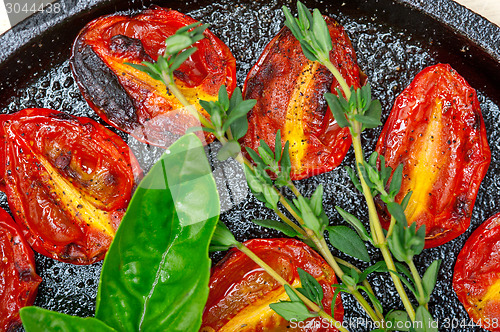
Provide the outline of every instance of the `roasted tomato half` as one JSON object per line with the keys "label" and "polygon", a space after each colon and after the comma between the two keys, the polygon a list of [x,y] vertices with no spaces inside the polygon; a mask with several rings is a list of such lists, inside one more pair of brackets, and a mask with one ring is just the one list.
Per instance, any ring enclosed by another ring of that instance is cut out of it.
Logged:
{"label": "roasted tomato half", "polygon": [[459,254],[454,268],[453,287],[460,301],[464,306],[469,315],[474,322],[491,331],[500,331],[500,256],[498,253],[500,246],[500,212],[483,223],[469,238]]}
{"label": "roasted tomato half", "polygon": [[[192,18],[174,10],[152,7],[135,16],[113,15],[99,18],[89,23],[80,33],[74,43],[71,60],[73,73],[83,95],[89,104],[102,119],[113,126],[130,134],[141,141],[163,147],[169,146],[190,127],[199,125],[196,118],[189,113],[162,82],[153,79],[146,74],[133,68],[125,63],[155,62],[165,49],[165,40],[180,28],[198,22]],[[207,29],[204,38],[193,45],[199,49],[174,72],[176,83],[189,102],[195,105],[200,113],[207,117],[209,116],[199,105],[198,100],[216,100],[220,85],[226,85],[228,92],[232,93],[236,84],[235,60],[228,47]],[[206,138],[209,143],[214,138],[209,134]]]}
{"label": "roasted tomato half", "polygon": [[142,175],[137,161],[121,138],[117,135],[91,119],[75,117],[49,109],[26,109],[11,115],[0,115],[0,153],[2,162],[0,172],[2,189],[6,192],[10,208],[25,237],[34,250],[49,257],[65,262],[77,264],[89,264],[102,259],[112,240],[126,208],[137,180]]}
{"label": "roasted tomato half", "polygon": [[[212,270],[209,286],[210,290],[209,297],[204,311],[201,331],[284,331],[337,331],[319,318],[307,319],[304,324],[293,326],[276,313],[270,309],[269,304],[284,300],[289,300],[283,287],[273,278],[240,251],[233,249]],[[297,268],[301,268],[316,278],[323,288],[324,296],[322,303],[326,312],[330,313],[334,290],[331,285],[336,283],[336,278],[333,270],[316,252],[302,242],[292,239],[253,239],[244,244],[269,265],[293,286],[300,286],[300,280],[298,275]],[[342,322],[344,310],[339,295],[335,301],[334,317],[337,321]],[[307,324],[311,328],[304,328]]]}
{"label": "roasted tomato half", "polygon": [[[396,201],[400,202],[408,192],[413,191],[405,212],[408,222],[426,226],[426,248],[439,246],[455,238],[464,232],[470,225],[470,219],[479,186],[489,166],[491,155],[487,140],[485,127],[475,90],[454,70],[447,64],[439,64],[427,68],[420,72],[396,100],[376,146],[376,151],[385,157],[386,164],[394,169],[400,164],[404,164],[401,191],[396,197]],[[388,226],[390,217],[383,202],[379,200],[377,202],[382,221]]]}
{"label": "roasted tomato half", "polygon": [[[262,139],[273,149],[277,130],[281,130],[283,145],[288,139],[292,168],[291,179],[297,180],[330,171],[341,163],[352,143],[348,128],[343,129],[338,126],[324,98],[325,92],[333,92],[340,85],[327,68],[307,59],[302,52],[300,44],[288,28],[284,27],[265,48],[258,61],[250,71],[244,85],[243,94],[245,99],[257,99],[257,104],[248,115],[249,127],[247,134],[242,140],[243,145],[256,150]],[[332,39],[333,49],[330,53],[330,60],[339,69],[347,84],[356,88],[360,86],[360,72],[353,47],[342,26],[332,19],[325,17]]]}
{"label": "roasted tomato half", "polygon": [[36,297],[38,286],[42,280],[36,273],[34,256],[33,252],[24,238],[21,230],[6,211],[0,208],[0,250],[2,254],[0,262],[0,331],[15,331],[22,326],[19,315],[19,309],[25,306],[32,305]]}

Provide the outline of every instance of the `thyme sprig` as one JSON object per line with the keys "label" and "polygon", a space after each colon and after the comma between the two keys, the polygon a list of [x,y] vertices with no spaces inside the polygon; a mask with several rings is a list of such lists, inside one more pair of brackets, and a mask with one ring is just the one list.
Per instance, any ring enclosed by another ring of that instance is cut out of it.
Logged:
{"label": "thyme sprig", "polygon": [[[282,221],[256,221],[257,224],[265,225],[293,234],[318,250],[332,267],[340,280],[344,274],[328,247],[324,236],[324,232],[329,223],[322,205],[323,187],[319,186],[311,198],[303,197],[290,179],[291,165],[288,149],[289,143],[281,144],[281,133],[277,132],[274,152],[263,141],[257,151],[246,150],[256,164],[255,166],[240,152],[241,148],[238,139],[244,136],[248,128],[246,114],[255,104],[254,100],[243,100],[239,88],[235,90],[230,99],[225,87],[221,86],[217,101],[199,101],[200,105],[205,109],[210,116],[209,120],[196,112],[196,108],[189,104],[178,88],[173,77],[173,73],[178,63],[176,59],[186,59],[196,51],[192,45],[202,38],[202,34],[207,25],[191,25],[180,30],[166,40],[165,54],[159,56],[156,63],[143,62],[142,65],[131,65],[135,68],[145,72],[155,79],[162,81],[167,87],[189,111],[200,119],[201,127],[192,127],[189,131],[203,130],[214,134],[223,145],[217,156],[220,161],[232,157],[243,164],[248,185],[256,198],[264,202],[267,207],[275,211]],[[378,321],[383,320],[381,313],[371,307],[356,287],[347,287],[347,291],[351,292],[372,319]],[[281,187],[287,187],[295,194],[296,198],[290,201],[277,189]],[[290,213],[297,223],[288,218],[282,211],[278,203]],[[325,28],[321,15],[316,14],[317,25]],[[274,181],[268,176],[268,170],[277,176]],[[368,283],[368,289],[373,293]],[[328,44],[323,41],[323,46]]]}
{"label": "thyme sprig", "polygon": [[[186,109],[199,119],[202,126],[191,130],[203,130],[214,134],[223,145],[217,156],[221,161],[231,157],[243,164],[249,187],[256,197],[279,216],[282,221],[268,220],[253,221],[259,225],[277,229],[290,236],[297,236],[318,250],[332,267],[342,283],[337,286],[336,293],[345,292],[353,295],[371,318],[383,325],[384,320],[404,320],[401,313],[390,312],[384,317],[381,305],[367,280],[369,273],[388,271],[392,277],[410,318],[415,320],[415,312],[402,286],[404,282],[415,295],[420,305],[417,317],[431,317],[426,308],[430,293],[434,285],[439,263],[433,263],[421,280],[411,258],[419,253],[421,233],[403,223],[404,207],[394,202],[394,198],[399,190],[397,178],[393,175],[389,192],[384,192],[392,170],[383,166],[380,171],[373,162],[384,159],[374,157],[365,163],[361,147],[360,134],[364,129],[380,125],[381,103],[372,99],[370,85],[356,89],[348,86],[338,70],[331,62],[329,56],[332,46],[326,23],[317,9],[311,14],[304,5],[298,2],[299,19],[295,19],[287,8],[283,8],[287,20],[286,24],[300,41],[305,55],[312,61],[317,61],[329,68],[343,90],[337,90],[337,95],[329,94],[324,95],[339,125],[350,127],[357,161],[356,170],[347,170],[356,187],[365,194],[370,214],[370,233],[365,229],[362,222],[354,216],[337,207],[340,214],[355,230],[342,226],[330,226],[322,205],[323,189],[320,185],[310,198],[303,197],[290,179],[291,164],[288,151],[289,143],[281,144],[281,133],[277,132],[274,152],[263,140],[257,151],[246,149],[256,166],[240,153],[241,147],[238,140],[246,134],[248,127],[246,115],[255,104],[254,100],[244,100],[238,87],[230,98],[224,85],[220,89],[217,101],[198,101],[211,117],[206,119],[186,99],[176,85],[173,72],[197,50],[192,45],[202,39],[206,25],[194,24],[181,29],[166,40],[165,53],[159,57],[156,63],[144,62],[140,65],[131,65],[164,83]],[[242,251],[285,286],[291,301],[274,304],[273,308],[286,318],[306,318],[317,314],[333,323],[333,318],[322,310],[317,287],[302,273],[301,277],[303,292],[295,290],[264,262],[234,238],[223,224],[219,224],[212,241],[211,250],[224,250],[234,246]],[[352,256],[366,261],[370,259],[362,241],[369,242],[381,249],[385,262],[379,262],[363,272],[351,264],[333,256],[328,247],[324,235],[328,231],[331,244],[338,249]],[[390,208],[403,213],[394,213],[389,232],[385,235],[380,225],[373,201],[373,195],[380,195]],[[291,202],[279,191],[280,187],[288,187],[296,197]],[[397,259],[401,259],[409,266],[410,270],[392,260],[391,250]],[[296,222],[280,211],[283,206]],[[368,301],[361,293],[366,293]],[[303,305],[310,309],[305,311]],[[270,173],[276,176],[273,180]]]}
{"label": "thyme sprig", "polygon": [[[404,206],[395,202],[394,198],[400,189],[401,183],[402,165],[392,173],[392,169],[385,167],[384,160],[373,154],[366,163],[361,143],[361,132],[367,128],[372,128],[380,125],[381,106],[379,101],[372,100],[371,89],[369,85],[356,89],[349,87],[337,68],[332,64],[328,53],[332,48],[323,43],[329,40],[331,42],[326,24],[320,22],[320,14],[318,10],[314,10],[312,16],[303,3],[297,2],[298,18],[293,17],[288,8],[282,7],[286,18],[286,24],[301,44],[304,55],[311,61],[316,61],[329,68],[343,90],[337,90],[337,95],[330,93],[325,93],[325,98],[339,126],[349,128],[352,137],[356,160],[357,177],[352,169],[347,170],[349,175],[358,189],[364,194],[369,212],[370,234],[365,230],[361,222],[355,217],[342,210],[341,214],[356,230],[362,239],[373,244],[381,250],[384,260],[409,317],[413,321],[417,318],[433,320],[427,309],[428,296],[434,285],[429,281],[429,289],[424,290],[423,284],[413,262],[414,255],[418,255],[423,249],[425,238],[425,228],[416,229],[415,224],[408,226],[404,213]],[[418,291],[414,291],[420,305],[417,317],[415,311],[402,285],[402,279],[397,271],[393,257],[407,264],[411,271],[411,278]],[[380,223],[373,198],[376,195],[380,195],[392,216],[389,232],[385,234]],[[429,275],[428,280],[433,280],[437,272],[438,263],[433,263],[429,269]],[[389,187],[389,193],[385,191],[387,182],[391,174],[394,174]],[[375,165],[378,160],[382,163],[379,169]],[[424,322],[424,326],[429,326],[428,322]]]}

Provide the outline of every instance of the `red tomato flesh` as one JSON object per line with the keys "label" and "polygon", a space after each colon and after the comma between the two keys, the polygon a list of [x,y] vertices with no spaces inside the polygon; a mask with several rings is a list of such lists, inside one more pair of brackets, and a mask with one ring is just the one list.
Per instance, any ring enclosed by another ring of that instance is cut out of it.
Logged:
{"label": "red tomato flesh", "polygon": [[[469,227],[471,214],[480,184],[487,171],[491,159],[491,155],[487,140],[485,127],[475,90],[454,70],[447,64],[439,64],[422,70],[397,99],[377,143],[376,151],[385,158],[386,164],[394,169],[400,164],[404,164],[401,190],[395,200],[400,203],[408,192],[413,192],[405,212],[409,224],[416,222],[418,226],[426,225],[426,248],[435,247],[456,238]],[[379,214],[386,229],[390,222],[390,217],[383,201],[377,200]]]}
{"label": "red tomato flesh", "polygon": [[14,331],[20,328],[22,324],[19,315],[19,311],[21,307],[32,305],[35,299],[38,287],[42,280],[36,273],[34,256],[33,252],[24,238],[20,228],[6,211],[0,208],[0,249],[1,253],[0,268],[0,331]]}
{"label": "red tomato flesh", "polygon": [[453,287],[459,300],[464,306],[469,315],[474,322],[486,329],[490,331],[500,331],[500,216],[500,212],[490,218],[481,225],[474,232],[467,241],[459,254],[454,268]]}
{"label": "red tomato flesh", "polygon": [[[284,27],[265,48],[262,54],[247,76],[243,90],[244,99],[257,99],[257,104],[248,115],[249,127],[247,134],[242,140],[243,145],[256,150],[262,139],[274,150],[276,131],[281,130],[283,146],[288,139],[292,167],[291,180],[298,180],[330,171],[341,163],[352,143],[348,128],[343,129],[338,126],[324,98],[325,92],[333,92],[340,87],[337,81],[326,67],[307,59],[302,52],[300,44],[288,28]],[[332,40],[333,48],[330,54],[330,60],[340,71],[349,86],[359,87],[361,74],[357,64],[354,50],[342,26],[329,17],[325,17]]]}
{"label": "red tomato flesh", "polygon": [[[99,18],[89,23],[80,33],[73,46],[71,62],[73,73],[83,95],[89,104],[102,119],[113,126],[130,134],[141,141],[166,148],[185,132],[188,128],[200,125],[197,119],[189,113],[163,83],[125,63],[139,64],[144,61],[155,62],[159,54],[163,54],[165,49],[165,40],[180,28],[198,22],[192,18],[177,11],[158,7],[153,7],[134,16],[112,15]],[[207,114],[199,105],[198,100],[217,100],[218,91],[221,85],[226,85],[228,92],[232,93],[236,85],[236,73],[235,60],[228,47],[207,29],[204,34],[205,38],[193,44],[198,50],[174,72],[175,82],[190,103],[194,105],[201,114],[208,118]],[[207,142],[213,141],[213,135],[206,135]]]}
{"label": "red tomato flesh", "polygon": [[[289,323],[269,308],[269,304],[284,300],[289,300],[283,287],[273,278],[259,267],[244,254],[236,249],[232,249],[212,270],[209,286],[210,292],[203,316],[202,331],[281,331],[288,326],[287,331],[303,331],[305,330],[291,328]],[[293,286],[300,286],[297,268],[301,268],[317,279],[324,291],[324,298],[322,302],[325,312],[330,313],[334,289],[330,286],[337,283],[334,272],[328,264],[314,251],[302,242],[294,239],[254,239],[246,242],[246,246],[269,265]],[[321,319],[316,317],[306,321],[317,328],[305,329],[306,331],[336,331],[336,329],[327,327]],[[340,296],[335,301],[334,318],[341,323],[344,313]]]}
{"label": "red tomato flesh", "polygon": [[135,158],[123,140],[117,135],[91,119],[75,117],[49,109],[26,109],[11,115],[0,115],[1,135],[0,148],[3,164],[0,168],[3,189],[7,195],[9,206],[26,239],[35,251],[55,259],[76,264],[89,264],[102,259],[110,244],[127,206],[136,183],[142,174]]}

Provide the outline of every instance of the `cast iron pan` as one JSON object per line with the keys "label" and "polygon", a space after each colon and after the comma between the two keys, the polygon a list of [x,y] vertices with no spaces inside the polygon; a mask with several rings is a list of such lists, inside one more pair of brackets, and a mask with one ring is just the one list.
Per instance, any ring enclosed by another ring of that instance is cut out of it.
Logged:
{"label": "cast iron pan", "polygon": [[[492,156],[491,166],[482,184],[475,206],[470,229],[457,239],[440,247],[426,250],[416,260],[421,271],[433,260],[439,258],[443,260],[436,289],[431,298],[430,308],[435,318],[442,322],[464,322],[471,325],[469,318],[453,292],[451,283],[456,256],[472,231],[487,218],[500,210],[500,32],[500,28],[450,0],[425,1],[421,0],[338,0],[305,1],[310,8],[319,7],[322,12],[335,18],[346,28],[356,50],[360,66],[368,76],[375,96],[381,100],[384,109],[383,120],[387,117],[395,98],[423,67],[440,62],[451,64],[477,91],[486,125]],[[110,1],[91,0],[86,3],[74,0],[62,0],[60,14],[39,13],[24,21],[0,37],[0,106],[3,113],[10,113],[29,107],[46,107],[100,120],[88,106],[81,96],[70,72],[68,61],[72,42],[81,28],[94,18],[119,11],[134,12],[153,3],[178,10],[212,25],[210,29],[228,45],[237,59],[238,69],[237,76],[239,86],[265,46],[283,25],[282,5],[296,6],[288,1],[253,1],[219,0],[214,3],[202,0],[194,0],[184,3],[173,1],[124,0]],[[35,305],[73,315],[93,316],[95,307],[95,299],[102,263],[86,266],[77,266],[61,263],[37,254],[37,269],[43,279]],[[243,175],[233,163],[220,163],[213,161],[214,172],[218,183],[224,212],[222,217],[241,241],[257,237],[276,237],[280,234],[259,228],[251,223],[251,219],[275,218],[261,204],[248,194]],[[325,184],[324,202],[331,222],[340,222],[340,217],[332,208],[337,205],[366,218],[366,209],[343,169],[339,167],[332,172],[302,181],[298,185],[301,191],[308,196],[319,183]],[[386,310],[403,307],[386,275],[370,279]],[[121,133],[138,156],[146,171],[162,151],[139,143]],[[349,296],[343,296],[347,320],[366,316]],[[364,138],[366,151],[371,154],[381,128],[366,133]],[[470,326],[453,329],[464,331],[481,331],[479,327]],[[354,165],[351,151],[344,160],[343,165]],[[382,259],[376,251],[371,251],[372,262]],[[5,195],[1,194],[0,205],[8,210]],[[212,159],[217,148],[216,144],[207,149]],[[353,326],[350,331],[363,331],[368,329]],[[223,254],[214,254],[214,260],[220,259]]]}

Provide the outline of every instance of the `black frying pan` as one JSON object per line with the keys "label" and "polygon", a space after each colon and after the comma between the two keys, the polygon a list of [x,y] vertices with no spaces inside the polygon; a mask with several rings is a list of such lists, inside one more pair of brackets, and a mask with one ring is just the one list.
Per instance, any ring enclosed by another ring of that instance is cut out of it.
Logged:
{"label": "black frying pan", "polygon": [[[468,236],[483,221],[500,210],[500,39],[500,28],[450,0],[371,0],[305,1],[310,8],[317,7],[342,23],[348,32],[356,49],[360,66],[369,77],[375,96],[381,100],[384,109],[383,120],[387,117],[395,98],[423,67],[440,62],[450,63],[477,90],[488,134],[492,156],[491,166],[482,184],[475,206],[470,229],[457,239],[440,247],[426,250],[416,259],[421,272],[433,259],[442,258],[443,262],[436,289],[431,298],[430,308],[435,318],[442,322],[470,322],[466,313],[454,294],[451,284],[455,259]],[[182,11],[211,25],[210,29],[228,45],[237,59],[237,76],[240,87],[247,73],[264,47],[281,27],[283,20],[280,8],[283,3],[295,7],[290,1],[251,1],[221,0],[214,2],[193,0],[189,2],[136,0],[90,0],[85,3],[74,0],[61,0],[61,13],[39,13],[22,22],[0,37],[0,107],[5,114],[29,107],[48,107],[99,120],[80,95],[69,69],[70,47],[79,30],[87,23],[98,16],[123,11],[134,12],[153,3]],[[79,316],[93,316],[101,263],[88,266],[77,266],[61,263],[37,254],[37,269],[43,279],[35,305]],[[212,161],[217,174],[224,212],[222,218],[241,240],[257,237],[276,237],[280,234],[258,228],[249,221],[253,218],[274,218],[263,206],[247,193],[243,178],[232,163],[224,164]],[[360,195],[356,192],[341,167],[332,172],[302,181],[297,186],[308,196],[319,183],[325,184],[325,201],[328,215],[333,223],[341,219],[333,210],[333,205],[338,205],[353,213],[367,214]],[[373,277],[371,281],[385,308],[403,308],[386,275]],[[148,169],[162,150],[147,147],[122,134],[137,154],[144,168]],[[347,320],[366,316],[349,296],[343,296]],[[372,151],[381,128],[367,133],[364,138],[367,153]],[[353,165],[353,155],[350,151],[342,165]],[[454,329],[464,331],[479,331],[478,326]],[[5,195],[1,194],[0,205],[8,210]],[[382,259],[376,251],[371,251],[373,261]],[[223,254],[215,254],[214,260],[220,259]],[[360,327],[351,331],[366,330]]]}

